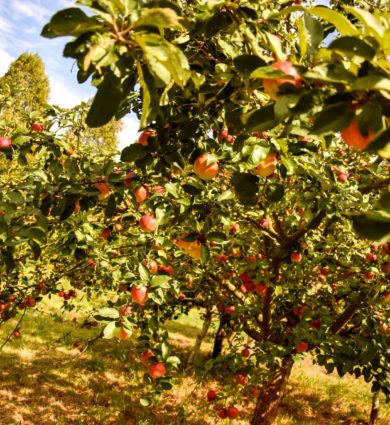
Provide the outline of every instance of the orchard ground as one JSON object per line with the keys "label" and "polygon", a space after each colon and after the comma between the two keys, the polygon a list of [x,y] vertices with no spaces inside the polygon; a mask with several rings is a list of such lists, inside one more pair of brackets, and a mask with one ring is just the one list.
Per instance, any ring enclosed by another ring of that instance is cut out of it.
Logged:
{"label": "orchard ground", "polygon": [[[183,406],[186,411],[187,423],[193,425],[207,425],[229,422],[218,418],[212,408],[215,404],[206,402],[207,389],[214,389],[222,395],[224,388],[216,384],[212,375],[206,376],[203,383],[197,385],[197,371],[185,376],[178,372],[178,385],[162,395],[161,406],[150,408],[140,406],[139,402],[144,386],[142,381],[143,365],[132,357],[132,341],[97,340],[85,352],[80,352],[88,341],[99,335],[100,329],[93,327],[88,330],[72,320],[76,317],[81,322],[87,311],[64,313],[60,311],[60,304],[51,302],[50,307],[41,305],[42,311],[29,311],[20,327],[21,338],[13,338],[0,354],[0,400],[1,424],[14,425],[18,424],[29,425],[41,424],[50,425],[84,424],[97,425],[166,425],[183,424],[178,415],[177,406]],[[371,400],[370,386],[361,379],[341,378],[334,374],[328,375],[320,367],[311,365],[309,358],[294,365],[292,378],[289,383],[287,394],[282,403],[277,425],[362,425],[368,423]],[[189,315],[167,323],[166,328],[172,336],[183,365],[201,326],[199,311],[193,310]],[[215,322],[202,346],[200,356],[208,356],[211,350],[213,333],[217,327]],[[230,422],[238,425],[248,424],[252,409],[238,406],[241,411],[240,418]],[[390,406],[382,404],[378,425],[390,424]],[[1,327],[0,337],[2,342],[15,326],[14,320]],[[232,378],[224,379],[225,390],[241,390]]]}

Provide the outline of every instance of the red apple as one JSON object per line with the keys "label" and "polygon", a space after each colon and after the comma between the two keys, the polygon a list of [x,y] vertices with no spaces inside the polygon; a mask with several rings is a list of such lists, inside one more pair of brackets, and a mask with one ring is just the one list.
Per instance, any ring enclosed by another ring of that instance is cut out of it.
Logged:
{"label": "red apple", "polygon": [[140,135],[137,142],[144,146],[147,146],[149,137],[155,137],[157,133],[151,130],[144,130]]}
{"label": "red apple", "polygon": [[299,252],[295,251],[291,253],[291,257],[290,257],[292,262],[296,263],[300,263],[301,262],[303,257],[301,253]]}
{"label": "red apple", "polygon": [[159,265],[158,267],[159,271],[161,271],[171,276],[173,274],[173,270],[174,271],[172,266]]}
{"label": "red apple", "polygon": [[278,161],[275,153],[271,152],[267,155],[267,156],[258,166],[253,169],[252,170],[253,173],[259,176],[263,177],[267,177],[273,174],[276,168],[277,164]]}
{"label": "red apple", "polygon": [[228,416],[227,409],[224,408],[222,409],[217,412],[217,414],[221,419],[226,419]]}
{"label": "red apple", "polygon": [[304,341],[300,341],[296,346],[296,350],[298,353],[305,352],[309,350],[309,346],[308,342]]}
{"label": "red apple", "polygon": [[153,232],[157,227],[157,221],[154,216],[148,213],[141,217],[139,224],[142,230],[146,232]]}
{"label": "red apple", "polygon": [[226,262],[228,260],[228,256],[223,254],[220,254],[216,255],[216,257],[217,261],[222,262]]}
{"label": "red apple", "polygon": [[225,140],[229,143],[233,143],[235,138],[233,137],[235,136],[230,135],[228,129],[223,129],[220,133],[218,137],[218,140],[221,141]]}
{"label": "red apple", "polygon": [[235,381],[238,385],[242,385],[243,386],[247,385],[248,381],[248,377],[244,374],[240,373],[237,373],[235,376]]}
{"label": "red apple", "polygon": [[233,223],[235,224],[232,224],[229,230],[229,233],[233,234],[238,232],[240,229],[240,225],[237,223]]}
{"label": "red apple", "polygon": [[311,321],[310,327],[317,329],[319,329],[321,325],[321,322],[319,318],[316,318]]}
{"label": "red apple", "polygon": [[140,186],[134,190],[133,193],[138,203],[140,203],[146,200],[149,196],[149,191],[147,187],[145,186]]}
{"label": "red apple", "polygon": [[377,260],[377,255],[372,253],[368,253],[366,256],[366,261],[369,262],[376,262]]}
{"label": "red apple", "polygon": [[41,123],[33,123],[31,127],[31,131],[36,132],[43,132],[44,130],[44,125]]}
{"label": "red apple", "polygon": [[140,358],[141,363],[146,367],[150,366],[149,365],[148,359],[152,357],[154,357],[154,352],[149,349],[143,353],[142,354]]}
{"label": "red apple", "polygon": [[241,255],[241,248],[237,246],[235,246],[231,248],[229,252],[232,257],[240,257]]}
{"label": "red apple", "polygon": [[340,183],[346,183],[344,182],[348,181],[349,175],[349,173],[339,173],[337,179]]}
{"label": "red apple", "polygon": [[146,264],[151,274],[156,274],[158,270],[158,265],[156,261],[155,260],[151,260]]}
{"label": "red apple", "polygon": [[390,302],[390,290],[386,290],[383,295],[384,299],[384,303],[387,304],[389,304]]}
{"label": "red apple", "polygon": [[390,262],[386,262],[383,266],[383,272],[386,274],[390,274]]}
{"label": "red apple", "polygon": [[133,172],[130,172],[126,174],[124,181],[125,186],[131,186],[132,184],[132,179],[137,175]]}
{"label": "red apple", "polygon": [[234,419],[238,417],[240,412],[239,411],[236,407],[232,406],[227,409],[227,416],[232,419]]}
{"label": "red apple", "polygon": [[212,390],[209,390],[206,395],[207,399],[209,402],[213,401],[217,398],[217,394],[216,391]]}
{"label": "red apple", "polygon": [[12,146],[12,140],[6,137],[0,137],[0,149],[9,148]]}
{"label": "red apple", "polygon": [[363,277],[365,280],[369,280],[373,278],[375,276],[374,273],[370,272],[365,272],[363,276]]}
{"label": "red apple", "polygon": [[148,370],[149,374],[152,378],[153,379],[157,379],[164,376],[167,373],[166,368],[164,364],[159,362],[156,362],[149,366]]}
{"label": "red apple", "polygon": [[177,296],[178,300],[182,300],[186,299],[186,297],[184,293],[181,293]]}
{"label": "red apple", "polygon": [[103,230],[99,237],[100,240],[103,241],[107,240],[109,238],[110,234],[110,230],[107,228]]}
{"label": "red apple", "polygon": [[115,223],[114,225],[114,229],[116,232],[120,232],[123,228],[123,225],[120,223]]}
{"label": "red apple", "polygon": [[229,314],[233,314],[235,310],[235,306],[229,306],[225,308],[225,313]]}
{"label": "red apple", "polygon": [[101,193],[98,195],[98,199],[101,201],[105,199],[109,194],[110,190],[106,183],[97,183],[95,185],[94,183],[94,188],[95,188]]}
{"label": "red apple", "polygon": [[20,331],[16,330],[13,332],[13,336],[16,338],[20,338],[21,336],[21,335]]}
{"label": "red apple", "polygon": [[242,357],[247,358],[250,356],[251,352],[248,348],[245,348],[241,350],[241,353]]}
{"label": "red apple", "polygon": [[256,285],[255,284],[255,289],[254,289],[256,293],[262,296],[265,296],[267,289],[267,287],[265,283],[260,283]]}
{"label": "red apple", "polygon": [[349,146],[359,150],[363,150],[368,146],[375,136],[375,133],[370,130],[366,136],[363,135],[360,130],[357,119],[354,119],[349,126],[341,131],[341,136],[345,143]]}
{"label": "red apple", "polygon": [[272,64],[271,66],[281,71],[287,75],[293,77],[293,79],[282,78],[272,79],[264,79],[263,81],[264,91],[269,95],[272,100],[277,100],[279,96],[278,94],[279,88],[282,84],[287,84],[287,83],[292,85],[297,86],[301,85],[302,80],[297,71],[294,67],[291,62],[287,61],[283,61],[281,62],[277,62]]}
{"label": "red apple", "polygon": [[145,300],[146,301],[148,294],[148,288],[144,286],[140,287],[133,286],[131,290],[131,297],[133,301],[139,304],[144,304]]}
{"label": "red apple", "polygon": [[219,171],[219,167],[218,162],[212,160],[212,156],[206,153],[199,156],[195,161],[193,169],[195,174],[201,179],[206,181],[211,180],[217,175]]}

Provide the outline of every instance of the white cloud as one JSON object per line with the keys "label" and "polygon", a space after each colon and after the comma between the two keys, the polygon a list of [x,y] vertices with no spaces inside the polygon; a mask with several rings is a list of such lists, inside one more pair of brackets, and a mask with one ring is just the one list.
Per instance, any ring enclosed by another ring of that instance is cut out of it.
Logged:
{"label": "white cloud", "polygon": [[71,90],[67,84],[63,81],[55,77],[49,77],[50,81],[50,95],[49,102],[58,106],[68,108],[74,107],[83,101],[87,101],[89,97],[85,96],[83,97],[76,93]]}
{"label": "white cloud", "polygon": [[11,5],[15,12],[19,13],[27,17],[32,18],[36,21],[42,23],[46,22],[48,18],[51,14],[50,10],[44,7],[40,1],[39,3],[29,0],[12,0]]}
{"label": "white cloud", "polygon": [[0,76],[4,75],[7,71],[11,62],[15,59],[4,50],[0,49]]}
{"label": "white cloud", "polygon": [[139,122],[135,115],[130,114],[123,117],[122,121],[124,125],[122,131],[118,134],[119,140],[119,150],[121,150],[125,147],[134,142],[138,137]]}

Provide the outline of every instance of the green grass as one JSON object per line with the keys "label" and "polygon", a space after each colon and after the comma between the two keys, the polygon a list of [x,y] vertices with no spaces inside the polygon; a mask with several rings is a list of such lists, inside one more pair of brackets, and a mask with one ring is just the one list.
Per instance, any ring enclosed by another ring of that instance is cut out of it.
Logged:
{"label": "green grass", "polygon": [[[143,367],[134,358],[132,342],[123,342],[98,340],[84,353],[72,345],[79,340],[82,346],[101,332],[96,328],[87,330],[71,320],[82,320],[86,311],[86,303],[80,313],[66,313],[64,318],[58,314],[59,302],[46,314],[31,310],[19,328],[23,338],[12,340],[0,353],[0,423],[5,425],[22,424],[66,425],[71,424],[86,425],[180,425],[184,423],[177,417],[177,407],[182,404],[187,414],[187,425],[209,425],[219,423],[211,405],[204,402],[207,388],[216,388],[222,394],[226,388],[214,383],[211,375],[204,382],[198,385],[195,372],[186,377],[179,371],[176,376],[178,384],[173,390],[164,394],[160,405],[151,409],[140,406],[139,399],[145,387],[142,379]],[[294,366],[286,397],[283,401],[277,425],[351,425],[366,424],[369,416],[371,397],[369,386],[362,380],[355,380],[349,377],[341,379],[334,375],[326,375],[322,369],[306,360]],[[190,315],[167,323],[166,328],[175,340],[183,362],[201,325],[199,314],[193,310]],[[243,408],[241,418],[233,422],[238,425],[248,424],[253,401]],[[378,425],[390,424],[390,407],[382,405]],[[207,356],[211,349],[212,335],[208,335],[202,347],[202,356]],[[0,341],[4,340],[16,322],[0,327]],[[228,378],[227,387],[235,387]]]}

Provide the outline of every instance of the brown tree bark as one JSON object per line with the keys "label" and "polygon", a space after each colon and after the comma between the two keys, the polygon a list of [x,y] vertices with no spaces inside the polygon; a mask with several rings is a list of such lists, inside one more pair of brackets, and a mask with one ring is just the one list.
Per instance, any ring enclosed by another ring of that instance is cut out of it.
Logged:
{"label": "brown tree bark", "polygon": [[255,409],[250,425],[273,425],[277,416],[280,403],[284,395],[287,383],[290,376],[293,365],[293,361],[291,357],[285,357],[282,362],[282,365],[274,368],[271,375],[262,386],[259,397],[258,397]]}
{"label": "brown tree bark", "polygon": [[371,410],[370,417],[369,425],[374,425],[379,414],[380,397],[380,393],[379,391],[374,393],[372,401],[372,406]]}
{"label": "brown tree bark", "polygon": [[211,323],[212,317],[212,313],[210,308],[206,312],[205,317],[201,331],[198,335],[196,339],[195,343],[191,351],[187,361],[187,367],[188,367],[193,364],[194,359],[195,357],[199,352],[202,343],[207,334],[209,328]]}
{"label": "brown tree bark", "polygon": [[220,317],[220,323],[215,336],[212,354],[212,359],[216,358],[221,354],[223,346],[223,342],[227,334],[227,326],[230,315],[226,314],[221,314]]}

